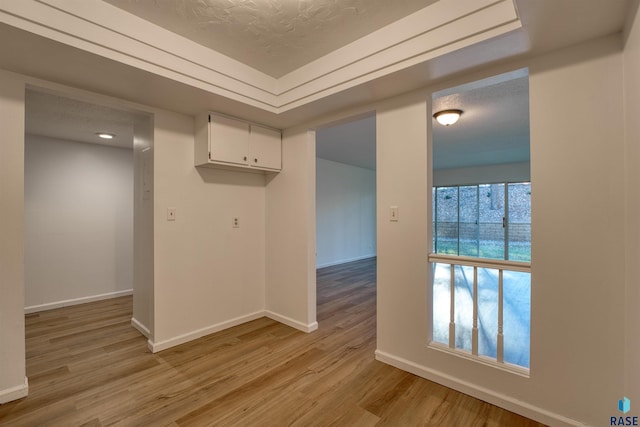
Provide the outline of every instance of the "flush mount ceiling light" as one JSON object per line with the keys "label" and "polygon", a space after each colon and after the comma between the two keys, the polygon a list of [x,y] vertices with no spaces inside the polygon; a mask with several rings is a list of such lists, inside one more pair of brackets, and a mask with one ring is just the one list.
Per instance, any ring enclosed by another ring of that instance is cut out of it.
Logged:
{"label": "flush mount ceiling light", "polygon": [[115,136],[115,134],[108,133],[102,132],[96,132],[96,135],[101,138],[104,139],[113,139]]}
{"label": "flush mount ceiling light", "polygon": [[435,113],[433,116],[441,125],[448,126],[455,124],[458,120],[463,111],[458,109],[451,109],[447,110],[443,110]]}

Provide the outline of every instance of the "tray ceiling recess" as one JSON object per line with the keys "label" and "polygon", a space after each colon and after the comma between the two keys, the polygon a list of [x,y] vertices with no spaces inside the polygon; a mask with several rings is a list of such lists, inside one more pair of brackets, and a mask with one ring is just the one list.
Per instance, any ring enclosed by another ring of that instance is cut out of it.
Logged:
{"label": "tray ceiling recess", "polygon": [[[0,22],[10,25],[76,48],[218,95],[273,113],[279,114],[497,36],[521,28],[513,0],[408,0],[395,2],[391,8],[387,0],[314,0],[254,2],[239,0],[165,0],[87,0],[72,2],[65,0],[23,0],[3,3],[0,7]],[[261,51],[253,60],[245,54]]]}
{"label": "tray ceiling recess", "polygon": [[103,0],[117,7],[206,47],[228,56],[278,79],[304,65],[427,6],[437,0],[396,0],[390,8],[388,0],[302,0],[240,1],[218,0],[195,1],[191,0]]}

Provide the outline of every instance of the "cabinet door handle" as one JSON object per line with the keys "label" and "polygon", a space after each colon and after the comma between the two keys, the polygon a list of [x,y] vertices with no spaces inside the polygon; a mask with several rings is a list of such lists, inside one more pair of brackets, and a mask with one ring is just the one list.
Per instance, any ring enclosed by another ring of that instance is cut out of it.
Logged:
{"label": "cabinet door handle", "polygon": [[254,158],[254,162],[257,163],[258,161],[258,159],[256,158]]}
{"label": "cabinet door handle", "polygon": [[247,156],[244,156],[243,159],[245,162],[247,160]]}

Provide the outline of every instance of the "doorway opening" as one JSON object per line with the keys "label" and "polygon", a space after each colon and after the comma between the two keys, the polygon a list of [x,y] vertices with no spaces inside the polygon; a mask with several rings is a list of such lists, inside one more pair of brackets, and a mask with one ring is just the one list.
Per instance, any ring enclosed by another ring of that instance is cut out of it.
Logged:
{"label": "doorway opening", "polygon": [[152,292],[152,229],[153,225],[152,198],[153,159],[151,155],[153,120],[150,114],[99,104],[38,87],[26,87],[25,100],[25,314],[31,314],[72,305],[135,294],[134,305],[143,305],[143,309],[134,310],[134,319],[151,332],[150,303],[143,302]]}
{"label": "doorway opening", "polygon": [[317,314],[319,323],[335,316],[336,311],[348,304],[361,303],[369,307],[370,315],[375,321],[376,233],[376,116],[373,113],[316,130],[316,264]]}

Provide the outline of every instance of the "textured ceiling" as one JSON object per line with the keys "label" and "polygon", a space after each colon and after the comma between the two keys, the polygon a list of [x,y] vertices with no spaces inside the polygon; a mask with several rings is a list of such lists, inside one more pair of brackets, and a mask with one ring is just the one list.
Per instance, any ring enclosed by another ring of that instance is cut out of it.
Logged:
{"label": "textured ceiling", "polygon": [[[139,117],[135,114],[110,108],[33,90],[27,90],[25,102],[25,133],[43,136],[69,141],[82,142],[126,148],[133,148],[133,125]],[[115,138],[111,140],[105,140],[98,137],[95,132],[105,132],[115,134]]]}
{"label": "textured ceiling", "polygon": [[274,77],[279,77],[393,22],[438,1],[435,0],[326,0],[103,0],[146,20],[237,60]]}
{"label": "textured ceiling", "polygon": [[465,111],[456,124],[448,127],[442,126],[433,119],[433,169],[442,169],[529,161],[530,152],[529,147],[529,95],[528,76],[526,70],[521,70],[457,87],[434,94],[433,105],[433,112],[454,108]]}
{"label": "textured ceiling", "polygon": [[[433,152],[433,169],[445,169],[522,162],[528,162],[530,157],[529,142],[529,103],[528,74],[525,69],[455,87],[435,93],[432,106],[433,112],[455,108],[465,111],[457,123],[449,127],[444,127],[433,120],[432,130]],[[370,169],[376,169],[376,125],[375,116],[371,116],[316,131],[316,153],[317,157]]]}

